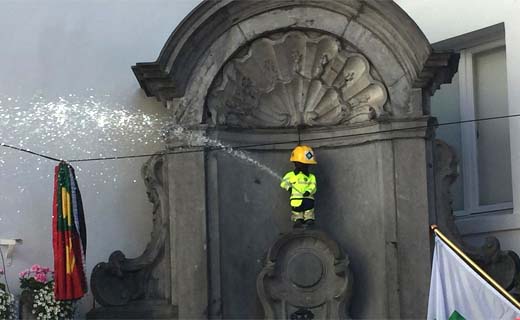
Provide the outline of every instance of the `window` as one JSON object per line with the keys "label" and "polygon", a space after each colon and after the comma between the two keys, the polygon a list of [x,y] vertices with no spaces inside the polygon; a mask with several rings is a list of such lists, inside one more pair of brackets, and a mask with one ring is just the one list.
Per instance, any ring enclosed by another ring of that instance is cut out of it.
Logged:
{"label": "window", "polygon": [[[453,186],[452,193],[454,197],[453,208],[457,216],[512,212],[513,206],[509,119],[499,119],[486,121],[464,123],[459,125],[441,126],[436,133],[438,137],[454,147],[459,156],[459,178]],[[458,73],[451,84],[442,86],[432,99],[432,115],[436,116],[440,123],[505,116],[509,114],[507,90],[506,51],[502,24],[444,41],[434,46],[437,50],[453,49],[461,53]]]}

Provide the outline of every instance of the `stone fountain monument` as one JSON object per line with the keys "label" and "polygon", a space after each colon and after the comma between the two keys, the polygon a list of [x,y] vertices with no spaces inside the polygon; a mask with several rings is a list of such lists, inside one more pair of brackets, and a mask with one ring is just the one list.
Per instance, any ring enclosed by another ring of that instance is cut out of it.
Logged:
{"label": "stone fountain monument", "polygon": [[[317,232],[292,233],[286,196],[278,187],[279,182],[258,168],[220,151],[191,143],[192,151],[158,156],[148,166],[151,191],[157,204],[152,242],[140,258],[128,259],[121,253],[114,253],[109,262],[96,267],[92,278],[93,288],[105,311],[115,313],[131,309],[133,314],[186,318],[310,318],[351,317],[358,318],[420,318],[425,316],[431,263],[430,223],[436,220],[433,131],[429,107],[430,97],[441,84],[449,82],[456,71],[458,55],[433,52],[427,40],[414,22],[392,1],[360,0],[284,0],[254,1],[223,0],[202,2],[174,31],[155,62],[135,64],[133,71],[146,94],[159,100],[170,110],[172,126],[180,126],[232,146],[246,146],[251,157],[281,173],[290,169],[289,152],[300,138],[315,149],[318,157]],[[172,151],[186,143],[172,134],[167,140],[167,148]],[[97,290],[110,281],[121,289],[109,293],[113,287]]]}

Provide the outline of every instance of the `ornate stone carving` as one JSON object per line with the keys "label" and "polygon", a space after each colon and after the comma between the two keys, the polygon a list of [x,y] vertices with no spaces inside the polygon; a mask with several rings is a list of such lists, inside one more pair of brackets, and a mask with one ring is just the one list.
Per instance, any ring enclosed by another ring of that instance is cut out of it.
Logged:
{"label": "ornate stone carving", "polygon": [[137,300],[143,301],[148,300],[167,300],[169,289],[164,287],[169,275],[169,259],[164,259],[164,252],[166,241],[169,237],[167,212],[162,206],[167,203],[168,195],[162,180],[163,174],[163,164],[165,156],[161,154],[153,155],[143,166],[142,174],[147,190],[148,197],[153,206],[153,228],[150,241],[141,255],[133,259],[129,259],[120,251],[115,251],[110,255],[108,263],[103,262],[96,265],[92,272],[91,281],[92,291],[97,302],[104,306],[121,306]]}
{"label": "ornate stone carving", "polygon": [[292,127],[301,125],[320,126],[354,123],[375,119],[385,113],[383,106],[387,100],[387,92],[383,84],[372,77],[369,63],[365,57],[345,48],[339,40],[331,36],[312,32],[291,31],[286,33],[280,33],[258,39],[242,50],[243,54],[232,59],[224,66],[210,90],[207,102],[213,124],[240,127],[268,128],[273,127]]}
{"label": "ornate stone carving", "polygon": [[440,140],[435,140],[435,172],[437,224],[442,232],[444,233],[506,289],[511,290],[515,285],[516,278],[520,276],[520,261],[518,256],[515,252],[507,250],[502,252],[499,240],[495,237],[491,236],[486,238],[484,244],[480,247],[473,246],[464,241],[455,223],[452,208],[452,197],[450,189],[451,185],[455,182],[458,176],[458,159],[452,147]]}
{"label": "ornate stone carving", "polygon": [[346,317],[346,310],[350,299],[352,288],[352,277],[349,267],[349,259],[343,253],[336,243],[320,231],[294,231],[279,239],[270,249],[265,266],[257,278],[257,291],[263,307],[266,319],[341,319]]}
{"label": "ornate stone carving", "polygon": [[429,94],[433,96],[436,90],[440,89],[440,86],[445,83],[451,83],[453,77],[458,71],[460,55],[459,53],[455,53],[451,51],[446,51],[442,52],[432,52],[425,64],[423,69],[414,83],[414,87],[426,89]]}
{"label": "ornate stone carving", "polygon": [[200,122],[197,117],[198,115],[197,109],[192,107],[192,101],[185,98],[177,98],[179,99],[170,100],[166,102],[166,107],[170,110],[172,115],[170,125],[171,126],[181,125],[186,126],[193,126],[200,125]]}

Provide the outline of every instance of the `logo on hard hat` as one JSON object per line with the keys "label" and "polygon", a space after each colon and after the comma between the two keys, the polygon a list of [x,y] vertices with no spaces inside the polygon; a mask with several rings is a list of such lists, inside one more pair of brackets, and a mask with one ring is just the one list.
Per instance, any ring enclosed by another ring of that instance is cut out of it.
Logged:
{"label": "logo on hard hat", "polygon": [[309,151],[306,153],[306,158],[309,160],[313,158],[313,153]]}

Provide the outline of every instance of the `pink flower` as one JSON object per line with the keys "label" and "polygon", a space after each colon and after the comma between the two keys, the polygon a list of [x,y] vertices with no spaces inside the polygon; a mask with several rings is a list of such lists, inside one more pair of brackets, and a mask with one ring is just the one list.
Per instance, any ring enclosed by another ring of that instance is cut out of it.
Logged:
{"label": "pink flower", "polygon": [[0,268],[0,275],[4,274],[4,269]]}
{"label": "pink flower", "polygon": [[45,268],[42,268],[42,270],[44,273],[48,273],[50,270],[51,269],[47,267],[43,267]]}
{"label": "pink flower", "polygon": [[19,273],[19,278],[23,278],[29,273],[28,270],[26,270]]}
{"label": "pink flower", "polygon": [[42,267],[39,265],[38,264],[34,264],[30,269],[30,271],[35,272],[36,272],[40,271]]}
{"label": "pink flower", "polygon": [[36,274],[34,278],[35,278],[35,280],[42,283],[46,283],[47,282],[47,278],[44,273],[40,273]]}

